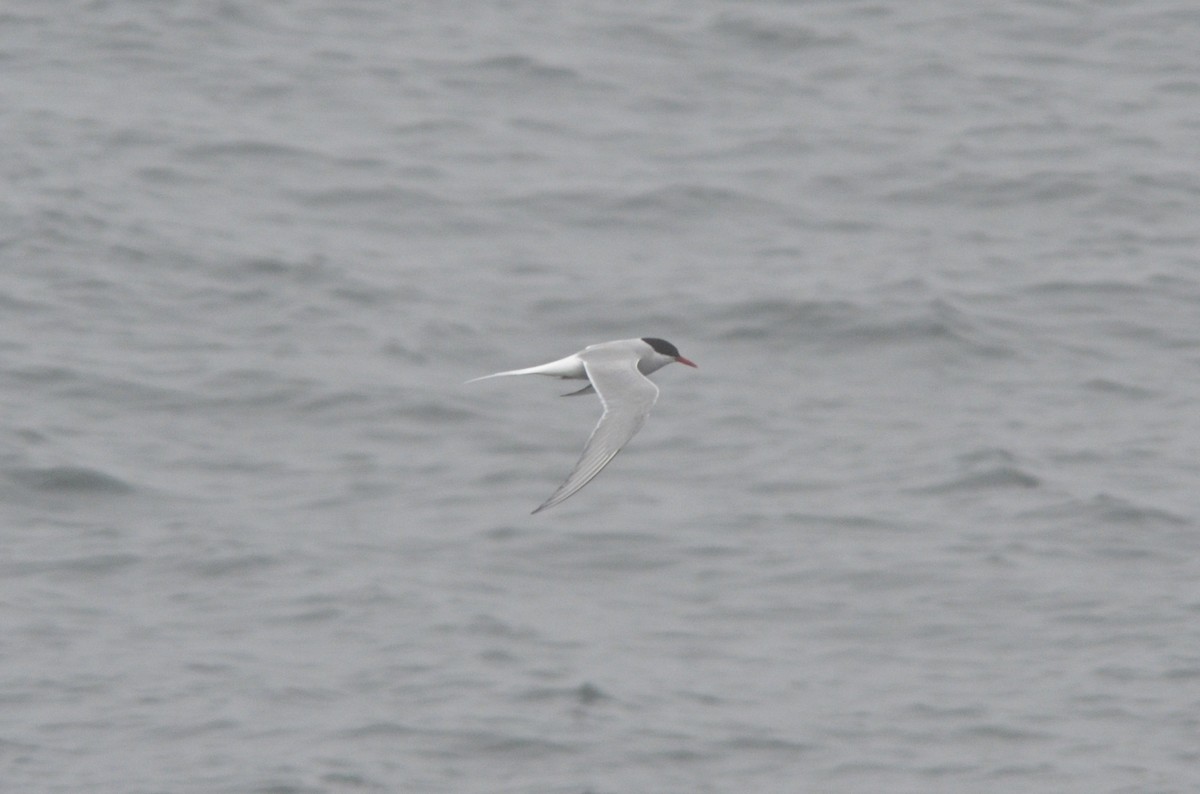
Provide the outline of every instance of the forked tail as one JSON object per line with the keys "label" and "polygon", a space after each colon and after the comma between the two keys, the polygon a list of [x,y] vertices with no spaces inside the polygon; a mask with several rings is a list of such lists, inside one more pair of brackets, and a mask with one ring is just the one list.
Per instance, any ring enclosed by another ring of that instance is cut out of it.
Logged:
{"label": "forked tail", "polygon": [[498,377],[533,374],[550,374],[543,371],[544,365],[527,368],[500,372],[471,379],[465,382],[469,384],[475,382]]}

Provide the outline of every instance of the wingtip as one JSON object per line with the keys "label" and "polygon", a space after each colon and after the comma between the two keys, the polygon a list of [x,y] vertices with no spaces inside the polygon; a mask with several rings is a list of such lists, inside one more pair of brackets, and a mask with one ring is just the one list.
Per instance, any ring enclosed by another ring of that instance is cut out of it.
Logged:
{"label": "wingtip", "polygon": [[531,512],[531,515],[536,514],[560,503],[565,498],[559,498],[561,494],[557,491]]}

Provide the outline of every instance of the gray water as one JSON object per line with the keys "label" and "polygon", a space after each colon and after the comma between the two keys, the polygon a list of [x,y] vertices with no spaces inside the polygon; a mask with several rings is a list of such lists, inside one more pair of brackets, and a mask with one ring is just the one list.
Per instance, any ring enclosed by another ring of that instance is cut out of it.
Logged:
{"label": "gray water", "polygon": [[[365,0],[6,3],[0,16],[0,685],[0,778],[5,792],[922,792],[1194,792],[1200,788],[1200,14],[1193,1],[404,3]],[[565,356],[589,343],[635,336],[665,336],[701,366],[656,374],[663,393],[646,427],[600,477],[564,505],[530,517],[572,467],[600,407],[543,378],[463,383],[464,379]]]}

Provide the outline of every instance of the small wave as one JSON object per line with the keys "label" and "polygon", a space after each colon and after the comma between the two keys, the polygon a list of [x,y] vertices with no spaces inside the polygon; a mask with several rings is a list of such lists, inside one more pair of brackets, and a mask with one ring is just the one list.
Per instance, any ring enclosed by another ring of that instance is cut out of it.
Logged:
{"label": "small wave", "polygon": [[1147,290],[1145,286],[1133,282],[1110,280],[1071,281],[1060,280],[1052,280],[1030,285],[1022,290],[1027,294],[1035,296],[1048,296],[1069,299],[1078,299],[1091,307],[1097,298],[1114,299],[1124,298],[1144,294]]}
{"label": "small wave", "polygon": [[578,78],[579,74],[571,68],[549,64],[528,56],[517,54],[511,54],[485,58],[472,64],[473,68],[495,75],[502,75],[513,78],[543,80],[573,80]]}
{"label": "small wave", "polygon": [[720,316],[726,327],[720,336],[730,340],[754,340],[776,338],[789,344],[805,340],[833,345],[839,348],[877,348],[884,345],[914,345],[929,344],[955,347],[969,354],[990,358],[1007,358],[1016,354],[983,321],[939,298],[916,303],[892,304],[887,301],[790,301],[774,299],[746,301],[723,310]]}
{"label": "small wave", "polygon": [[1194,350],[1198,347],[1194,330],[1194,308],[1200,295],[1193,279],[1155,278],[1129,281],[1112,279],[1071,281],[1055,280],[1026,286],[1022,291],[1029,300],[1036,301],[1038,314],[1077,317],[1093,323],[1106,339],[1118,338],[1130,341],[1143,349],[1178,350]]}
{"label": "small wave", "polygon": [[899,204],[962,205],[986,209],[1019,206],[1051,204],[1097,194],[1100,190],[1097,174],[1082,172],[1072,173],[1040,171],[1017,177],[1005,177],[983,173],[964,173],[921,186],[893,191],[885,196],[888,201]]}
{"label": "small wave", "polygon": [[994,489],[1033,489],[1042,486],[1042,480],[1020,467],[1015,456],[1007,450],[996,448],[983,448],[958,456],[957,463],[967,472],[944,482],[925,487],[914,489],[913,493],[935,494]]}
{"label": "small wave", "polygon": [[189,146],[180,152],[184,159],[205,162],[216,160],[249,158],[268,159],[310,158],[318,155],[314,152],[303,148],[266,141],[250,139],[237,139]]}
{"label": "small wave", "polygon": [[878,532],[895,533],[910,529],[902,523],[894,520],[886,520],[867,515],[835,514],[793,511],[783,514],[784,522],[791,525],[814,526],[826,526],[844,532]]}
{"label": "small wave", "polygon": [[757,340],[783,335],[793,341],[824,336],[832,329],[848,324],[861,312],[857,304],[847,301],[793,301],[777,299],[760,299],[740,302],[724,308],[717,314],[716,319],[727,327],[719,336],[727,340]]}
{"label": "small wave", "polygon": [[46,310],[53,307],[47,302],[16,295],[6,291],[0,293],[0,310],[7,314],[20,312],[27,313]]}
{"label": "small wave", "polygon": [[515,735],[488,731],[465,731],[450,735],[452,739],[457,739],[460,743],[461,752],[473,754],[480,753],[507,758],[511,757],[529,759],[538,758],[572,752],[575,748],[569,743],[551,740],[539,737]]}
{"label": "small wave", "polygon": [[858,39],[852,34],[844,31],[832,34],[823,33],[812,27],[793,24],[779,19],[756,18],[742,15],[723,14],[713,23],[712,28],[718,35],[741,41],[756,48],[772,48],[789,51],[853,45]]}
{"label": "small wave", "polygon": [[1191,522],[1187,518],[1163,509],[1139,504],[1117,497],[1106,494],[1100,494],[1089,503],[1089,509],[1096,515],[1107,521],[1120,524],[1139,525],[1154,524],[1180,526],[1190,526]]}
{"label": "small wave", "polygon": [[1094,528],[1099,525],[1112,525],[1124,528],[1135,527],[1147,528],[1160,527],[1192,528],[1192,522],[1186,517],[1162,508],[1140,504],[1124,498],[1102,493],[1088,499],[1073,499],[1047,507],[1025,512],[1021,515],[1026,518],[1051,519],[1058,521],[1070,521],[1089,528]]}
{"label": "small wave", "polygon": [[546,701],[569,701],[581,706],[589,706],[598,702],[612,700],[612,696],[606,693],[594,684],[586,682],[576,687],[542,687],[531,689],[520,696],[522,700],[537,702]]}
{"label": "small wave", "polygon": [[1159,392],[1131,384],[1106,378],[1092,378],[1083,383],[1084,389],[1100,394],[1139,400],[1151,399],[1158,396]]}
{"label": "small wave", "polygon": [[1013,725],[1005,725],[994,723],[986,723],[967,727],[960,732],[974,739],[981,739],[1002,744],[1005,743],[1043,741],[1052,735],[1046,732]]}
{"label": "small wave", "polygon": [[52,560],[35,560],[6,563],[0,570],[7,575],[39,575],[49,573],[64,573],[74,575],[105,575],[118,572],[140,563],[142,559],[139,555],[113,553]]}
{"label": "small wave", "polygon": [[696,45],[696,39],[643,19],[631,17],[629,20],[600,26],[600,29],[606,37],[612,40],[612,45],[626,52],[637,51],[661,54],[685,52]]}
{"label": "small wave", "polygon": [[349,210],[357,206],[377,206],[390,212],[411,209],[429,209],[444,206],[445,202],[440,198],[428,192],[382,185],[365,187],[343,187],[319,190],[292,190],[291,195],[298,203],[309,208]]}
{"label": "small wave", "polygon": [[405,737],[422,734],[424,732],[408,725],[391,721],[379,721],[344,730],[339,734],[343,738],[358,739],[380,737],[384,738]]}
{"label": "small wave", "polygon": [[803,753],[816,749],[815,745],[782,737],[767,735],[751,735],[747,736],[735,736],[724,743],[724,747],[732,752],[740,754],[749,753],[778,753],[790,758]]}
{"label": "small wave", "polygon": [[1155,86],[1160,92],[1187,97],[1192,97],[1200,95],[1200,81],[1191,79],[1171,79],[1159,83]]}
{"label": "small wave", "polygon": [[917,493],[934,494],[1006,488],[1031,489],[1039,487],[1042,483],[1040,479],[1016,467],[1008,466],[998,466],[982,471],[973,473],[935,485],[917,489]]}
{"label": "small wave", "polygon": [[403,401],[392,410],[392,415],[405,418],[416,422],[437,425],[449,423],[461,423],[472,419],[477,415],[468,409],[460,408],[438,399]]}
{"label": "small wave", "polygon": [[637,194],[617,201],[613,206],[614,211],[625,213],[632,212],[640,216],[653,218],[656,213],[679,218],[696,217],[707,219],[726,216],[731,213],[744,215],[790,217],[790,212],[782,205],[728,187],[688,183],[665,186]]}
{"label": "small wave", "polygon": [[873,347],[882,344],[932,344],[957,350],[975,356],[996,359],[1009,358],[1016,355],[1014,349],[1001,339],[985,318],[971,314],[942,297],[913,304],[873,308],[853,326],[840,335],[839,340],[855,344],[868,344]]}
{"label": "small wave", "polygon": [[38,491],[61,493],[88,494],[121,494],[133,492],[133,486],[117,477],[90,468],[74,466],[56,466],[44,468],[28,468],[12,470],[8,474],[14,482],[27,488]]}
{"label": "small wave", "polygon": [[675,184],[622,195],[595,191],[562,190],[540,191],[507,200],[509,205],[543,221],[549,218],[585,227],[648,227],[671,228],[681,223],[748,223],[791,217],[789,211],[781,205],[726,187],[697,184]]}
{"label": "small wave", "polygon": [[210,559],[187,566],[189,570],[204,578],[220,578],[233,575],[239,575],[268,568],[274,565],[278,561],[271,556],[259,554],[247,554],[215,559]]}
{"label": "small wave", "polygon": [[309,378],[289,377],[273,371],[253,369],[241,369],[211,374],[196,387],[193,402],[194,406],[223,407],[234,407],[241,406],[264,410],[276,406],[300,404],[313,396],[317,382]]}

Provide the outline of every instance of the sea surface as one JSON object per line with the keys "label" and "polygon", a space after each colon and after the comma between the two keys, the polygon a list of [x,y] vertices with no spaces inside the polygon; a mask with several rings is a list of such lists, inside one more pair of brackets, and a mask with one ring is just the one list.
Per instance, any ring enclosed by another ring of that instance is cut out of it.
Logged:
{"label": "sea surface", "polygon": [[[837,1],[391,2],[387,0],[5,0],[0,26],[0,789],[21,794],[296,794],[386,792],[488,794],[929,793],[1184,794],[1200,791],[1200,7],[1193,0]],[[564,356],[596,341],[663,336],[701,366],[660,371],[661,397],[646,427],[592,484],[560,506],[530,517],[572,468],[601,406],[546,378],[463,381]]]}

